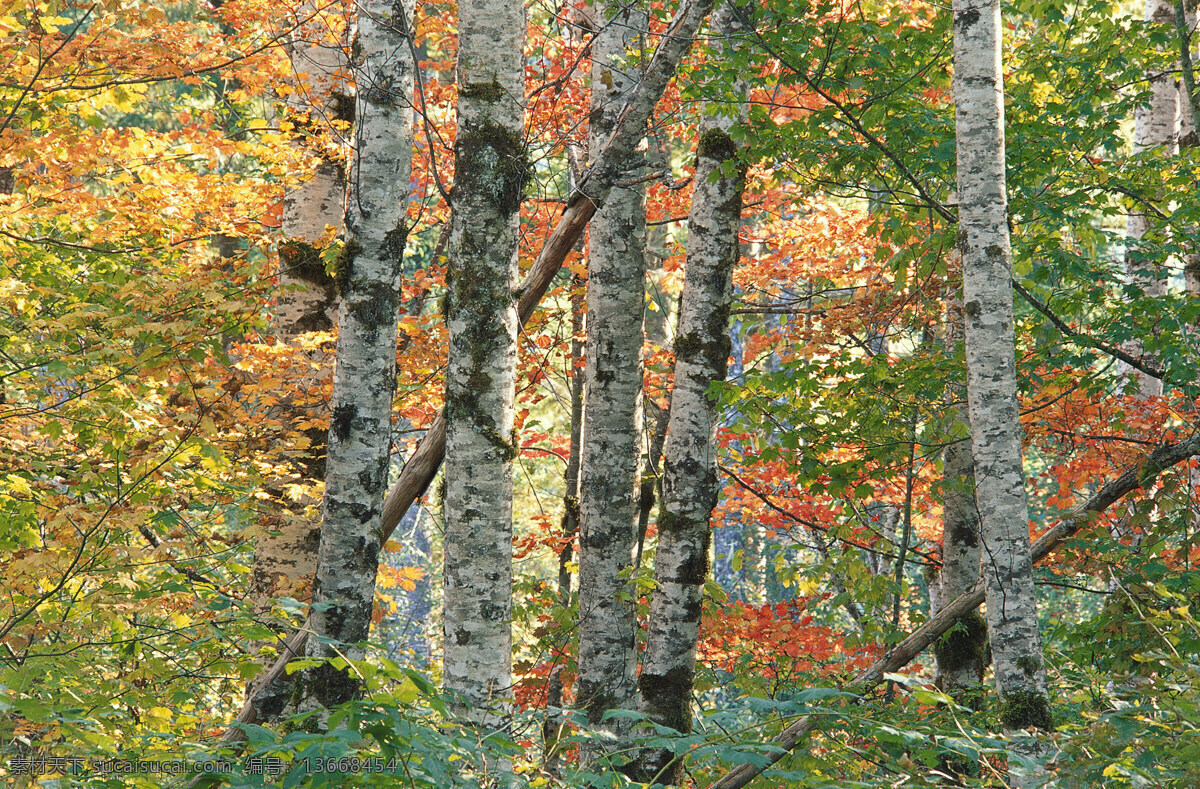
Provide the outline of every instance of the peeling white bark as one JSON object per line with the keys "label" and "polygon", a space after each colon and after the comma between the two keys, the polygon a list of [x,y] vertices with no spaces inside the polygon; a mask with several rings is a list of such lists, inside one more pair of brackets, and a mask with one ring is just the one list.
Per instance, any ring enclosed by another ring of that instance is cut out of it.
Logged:
{"label": "peeling white bark", "polygon": [[527,172],[524,144],[524,68],[525,10],[520,0],[465,0],[459,4],[458,115],[446,307],[449,347],[446,399],[444,618],[444,688],[462,701],[455,705],[463,716],[492,724],[504,715],[511,692],[511,601],[513,406],[518,318],[514,292],[516,286],[519,209]]}
{"label": "peeling white bark", "polygon": [[[405,244],[412,147],[414,68],[411,53],[412,0],[372,0],[360,4],[355,36],[357,97],[354,160],[350,174],[345,246],[339,279],[341,298],[337,355],[328,443],[324,513],[310,625],[316,637],[308,640],[306,652],[309,657],[330,658],[340,654],[354,660],[365,653],[355,645],[368,637],[381,541],[381,511],[387,487],[401,266]],[[335,669],[328,663],[304,672],[305,698],[326,708],[353,698],[359,689],[356,674]]]}
{"label": "peeling white bark", "polygon": [[[709,572],[710,522],[720,489],[717,471],[716,412],[707,392],[714,381],[724,380],[731,343],[728,328],[733,269],[738,259],[744,171],[736,159],[736,146],[727,132],[734,122],[709,106],[702,121],[688,230],[686,273],[675,348],[674,384],[665,449],[658,545],[646,647],[639,683],[641,709],[655,722],[686,733],[692,726],[691,702],[704,584]],[[639,779],[676,783],[682,778],[682,761],[664,749],[652,749],[641,754]],[[713,19],[714,37],[738,47],[744,26],[732,2],[718,8]],[[746,85],[740,81],[734,95],[745,96]]]}
{"label": "peeling white bark", "polygon": [[[580,487],[579,642],[576,699],[594,725],[608,709],[636,709],[635,594],[628,586],[628,572],[635,558],[638,503],[642,385],[642,365],[646,224],[644,184],[614,188],[591,221],[589,240],[584,424]],[[593,64],[591,84],[590,157],[595,160],[614,128],[619,111],[636,86],[641,74],[627,62],[643,48],[647,17],[644,5],[610,2],[597,15],[604,23],[593,44]],[[633,179],[641,172],[642,156],[634,147],[623,150],[622,177]]]}
{"label": "peeling white bark", "polygon": [[1011,277],[1012,272],[1005,180],[1004,116],[1001,50],[1001,17],[999,0],[954,0],[954,92],[956,111],[960,246],[963,263],[968,402],[976,483],[976,500],[981,520],[989,634],[1004,723],[1024,729],[1025,718],[1005,717],[1005,710],[1032,705],[1049,715],[1044,667],[1033,584],[1017,398]]}
{"label": "peeling white bark", "polygon": [[[1170,71],[1148,73],[1151,95],[1149,103],[1138,108],[1135,115],[1134,152],[1160,151],[1165,155],[1173,155],[1177,148],[1180,119],[1180,94],[1175,75]],[[1159,298],[1167,294],[1167,280],[1158,266],[1138,260],[1136,254],[1126,253],[1126,277],[1128,282],[1139,287],[1147,297]],[[1163,390],[1161,380],[1141,371],[1135,371],[1123,363],[1119,366],[1120,374],[1136,379],[1139,396],[1144,398],[1160,396]],[[1145,0],[1145,21],[1172,27],[1174,21],[1173,0]],[[1150,228],[1149,217],[1144,213],[1136,211],[1129,214],[1127,222],[1127,239],[1134,248]],[[1126,343],[1125,351],[1140,357],[1143,352],[1143,345],[1139,338]]]}

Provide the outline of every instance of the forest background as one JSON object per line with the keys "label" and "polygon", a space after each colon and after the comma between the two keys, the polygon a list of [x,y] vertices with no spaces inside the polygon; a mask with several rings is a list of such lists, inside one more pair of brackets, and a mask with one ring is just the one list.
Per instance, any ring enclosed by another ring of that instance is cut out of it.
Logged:
{"label": "forest background", "polygon": [[[455,88],[461,8],[452,3],[227,2],[18,2],[0,1],[0,545],[0,776],[19,785],[161,786],[194,778],[115,775],[113,763],[183,762],[233,785],[618,786],[667,780],[694,786],[778,786],[1009,785],[1036,773],[1036,785],[1193,786],[1200,778],[1196,452],[1197,299],[1194,10],[1182,2],[1015,2],[1003,6],[1004,98],[1017,390],[1041,652],[1025,673],[1043,672],[1051,717],[1022,715],[993,691],[976,554],[967,579],[947,577],[950,551],[970,546],[946,527],[969,497],[959,209],[951,8],[918,2],[766,2],[729,6],[681,37],[663,33],[706,18],[701,5],[525,6],[518,183],[509,195],[521,274],[546,272],[545,296],[521,301],[509,433],[489,437],[512,470],[511,577],[503,577],[511,679],[494,698],[477,699],[443,667],[456,614],[441,580],[454,549],[455,488],[437,477],[454,321],[486,287],[447,274],[463,246],[450,205],[470,202],[458,118],[491,94]],[[314,604],[327,437],[340,434],[333,367],[338,310],[369,237],[363,78],[379,51],[411,64],[396,115],[412,117],[411,176],[391,179],[403,232],[393,393],[385,386],[387,471],[373,517],[386,553],[369,558],[371,640],[325,638],[330,602]],[[586,378],[598,229],[576,244],[590,187],[631,191],[642,226],[607,234],[603,247],[633,246],[645,273],[615,319],[639,329],[633,381],[634,457],[617,591],[591,600],[578,533],[593,482],[621,453],[582,449],[611,432],[584,414],[603,388]],[[647,671],[659,600],[673,593],[655,571],[679,516],[660,480],[672,468],[668,415],[698,416],[711,408],[715,500],[696,620],[695,664],[674,717],[647,703],[650,682],[604,704],[587,672],[609,648],[620,672]],[[704,345],[679,327],[685,275],[696,266],[699,189],[739,182],[733,284]],[[629,615],[628,649],[588,646],[587,625],[610,602]],[[596,167],[604,144],[639,98],[648,106],[619,168]],[[713,357],[718,347],[699,406],[674,404],[683,358]],[[362,48],[378,9],[412,20],[379,33],[391,49]],[[350,676],[348,697],[328,701],[312,677]],[[286,644],[315,627],[320,635],[283,671]],[[673,41],[682,60],[661,71]]]}

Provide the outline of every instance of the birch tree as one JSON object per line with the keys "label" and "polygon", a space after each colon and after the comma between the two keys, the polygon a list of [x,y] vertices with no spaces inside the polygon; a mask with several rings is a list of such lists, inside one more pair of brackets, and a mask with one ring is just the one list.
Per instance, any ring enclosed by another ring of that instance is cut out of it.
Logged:
{"label": "birch tree", "polygon": [[516,454],[512,433],[518,319],[516,300],[519,207],[529,171],[524,145],[524,67],[525,13],[521,0],[466,0],[459,5],[457,132],[445,319],[449,337],[449,360],[446,381],[446,461],[444,596],[444,687],[461,699],[462,711],[479,719],[494,720],[511,688],[512,500],[512,462]]}
{"label": "birch tree", "polygon": [[[951,426],[948,445],[943,450],[943,482],[942,491],[943,519],[942,567],[930,587],[931,614],[936,616],[948,603],[974,588],[979,579],[981,548],[980,522],[975,500],[974,466],[971,452],[970,429],[963,404],[965,392],[960,381],[947,385],[948,415]],[[977,707],[983,699],[964,691],[981,683],[988,662],[986,621],[977,612],[971,611],[935,645],[936,683],[939,688],[952,693],[964,704]],[[947,353],[959,356],[964,338],[964,328],[961,299],[951,298],[946,310],[944,343]]]}
{"label": "birch tree", "polygon": [[[341,299],[337,353],[328,442],[324,512],[310,625],[315,637],[307,641],[307,656],[317,658],[362,658],[364,651],[358,644],[368,637],[381,543],[380,515],[387,486],[401,266],[406,240],[406,214],[411,164],[414,66],[411,55],[411,5],[391,0],[371,0],[360,5],[354,41],[357,94],[354,162],[350,172],[345,244],[339,264],[338,281]],[[327,708],[353,698],[360,687],[355,675],[328,662],[304,672],[306,704]]]}
{"label": "birch tree", "polygon": [[[607,163],[628,148],[636,147],[652,111],[712,7],[712,0],[685,0],[660,40],[639,84],[619,116],[616,126],[599,157],[592,162],[519,289],[517,311],[520,323],[526,323],[596,210],[617,182],[620,171]],[[446,414],[432,424],[389,491],[384,503],[381,524],[382,538],[386,540],[416,499],[428,488],[442,463],[446,450]],[[285,677],[288,662],[307,647],[308,631],[302,629],[287,641],[280,656],[256,682],[255,689],[260,692]],[[237,723],[252,724],[271,711],[261,703],[259,692],[253,692],[234,719]],[[244,739],[243,730],[232,725],[222,735],[223,742]]]}
{"label": "birch tree", "polygon": [[[636,709],[635,596],[627,587],[636,544],[642,392],[642,362],[646,228],[644,183],[615,186],[591,222],[589,237],[584,424],[580,482],[579,635],[577,698],[592,724],[597,724],[608,709]],[[642,46],[648,18],[643,4],[607,2],[599,15],[603,25],[593,43],[589,157],[595,159],[615,127],[618,115],[641,76],[630,61]],[[636,182],[642,168],[642,153],[632,147],[625,149],[616,165],[625,179]]]}
{"label": "birch tree", "polygon": [[[1150,97],[1148,103],[1138,108],[1135,114],[1134,153],[1145,153],[1157,151],[1169,156],[1175,152],[1179,128],[1180,96],[1173,71],[1154,70],[1147,74],[1150,85]],[[1128,215],[1127,226],[1126,280],[1141,290],[1145,296],[1159,298],[1167,294],[1167,281],[1161,270],[1144,260],[1138,249],[1140,241],[1150,229],[1149,217],[1145,212],[1135,210]],[[1146,372],[1121,365],[1123,374],[1136,380],[1138,393],[1142,398],[1160,396],[1163,390],[1162,381]],[[1172,0],[1145,0],[1144,17],[1146,22],[1162,25],[1173,25],[1174,11]],[[1126,350],[1138,357],[1142,354],[1142,340],[1134,339],[1126,344]]]}
{"label": "birch tree", "polygon": [[[709,570],[710,522],[720,489],[717,470],[716,407],[707,394],[713,382],[724,380],[731,343],[728,328],[733,269],[739,257],[739,232],[745,171],[729,131],[735,121],[710,104],[701,122],[692,203],[688,219],[687,266],[675,347],[675,380],[665,447],[658,545],[646,648],[638,684],[642,709],[654,722],[685,733],[692,729],[691,701],[704,586]],[[641,755],[638,778],[673,783],[681,781],[683,763],[667,749],[652,749]],[[727,3],[718,8],[713,21],[714,36],[734,47],[743,33],[746,8]],[[735,95],[745,96],[744,82],[735,89]]]}
{"label": "birch tree", "polygon": [[1001,706],[1000,720],[1006,729],[1052,729],[1033,583],[1017,398],[1012,293],[1012,262],[1008,227],[1005,162],[1000,0],[955,0],[953,7],[954,67],[953,89],[956,111],[959,212],[959,246],[963,261],[968,410],[971,428],[977,502],[981,523],[988,628]]}
{"label": "birch tree", "polygon": [[[274,327],[277,340],[293,345],[293,353],[315,364],[315,372],[306,376],[305,389],[319,388],[332,375],[332,360],[323,348],[306,352],[294,342],[301,333],[331,330],[337,321],[337,286],[324,267],[316,245],[325,235],[327,226],[342,228],[345,205],[345,172],[341,163],[321,158],[309,179],[285,191],[282,230],[286,240],[279,246],[281,266]],[[271,498],[267,524],[273,528],[260,536],[256,546],[251,595],[258,608],[265,607],[267,599],[284,596],[307,598],[315,570],[320,531],[319,503],[302,492],[298,498],[285,492],[301,490],[324,479],[325,434],[319,428],[302,431],[309,445],[301,450],[287,450],[279,460],[290,472],[267,481],[264,486]],[[291,92],[287,98],[287,119],[304,129],[323,128],[332,120],[352,121],[352,101],[346,81],[348,69],[340,38],[330,31],[310,3],[299,8],[299,22],[288,52],[294,78]],[[289,401],[282,420],[288,425],[314,420],[325,403]]]}

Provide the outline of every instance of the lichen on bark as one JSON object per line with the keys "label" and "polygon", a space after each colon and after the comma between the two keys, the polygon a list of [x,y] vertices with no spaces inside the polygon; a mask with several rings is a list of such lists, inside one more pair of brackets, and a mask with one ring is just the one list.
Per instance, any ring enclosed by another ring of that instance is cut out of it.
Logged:
{"label": "lichen on bark", "polygon": [[[744,168],[722,168],[721,162],[737,156],[722,147],[733,121],[709,105],[701,124],[701,147],[718,147],[722,159],[702,154],[696,168],[689,222],[685,283],[681,299],[673,390],[664,454],[659,534],[646,647],[639,687],[641,708],[654,722],[686,733],[692,729],[692,694],[705,581],[709,572],[710,520],[720,492],[717,474],[716,405],[707,393],[715,381],[724,381],[729,350],[728,321],[733,269],[738,259]],[[665,748],[644,749],[634,778],[675,784],[682,779],[682,761]],[[715,35],[736,42],[746,12],[726,3],[713,17]]]}
{"label": "lichen on bark", "polygon": [[448,282],[445,312],[449,344],[446,390],[444,633],[443,681],[455,712],[474,722],[496,726],[507,714],[511,693],[512,469],[515,447],[512,437],[517,321],[513,292],[516,283],[519,207],[530,170],[524,144],[524,5],[514,0],[463,0],[459,5],[457,136],[448,259]]}
{"label": "lichen on bark", "polygon": [[956,106],[959,218],[966,320],[967,388],[975,478],[975,497],[980,516],[989,638],[1002,709],[1021,711],[1001,714],[1002,720],[1049,722],[1045,673],[1041,666],[1029,674],[1017,663],[1021,657],[1042,649],[1032,571],[1017,395],[1012,289],[1012,271],[1005,178],[1004,119],[1000,0],[954,0],[954,93]]}
{"label": "lichen on bark", "polygon": [[358,85],[390,85],[386,95],[361,90],[358,95],[355,163],[346,217],[347,239],[339,257],[340,314],[322,527],[310,624],[314,635],[306,643],[306,656],[323,661],[303,672],[301,709],[324,710],[357,697],[360,685],[353,667],[335,669],[329,659],[361,660],[370,628],[381,535],[380,523],[391,442],[391,417],[395,372],[398,292],[404,241],[403,231],[412,155],[412,95],[414,71],[409,37],[411,6],[389,0],[364,3],[356,22],[359,53],[354,64]]}
{"label": "lichen on bark", "polygon": [[[600,722],[607,710],[636,708],[636,635],[634,607],[637,596],[628,585],[636,547],[643,367],[642,355],[646,257],[645,187],[637,178],[643,171],[643,154],[630,145],[617,154],[613,165],[630,184],[613,188],[589,224],[584,420],[580,464],[579,646],[576,697],[591,722],[615,736],[612,740],[593,740],[580,753],[585,763],[606,750],[621,751],[629,728],[627,719]],[[645,4],[596,3],[596,12],[606,20],[593,43],[589,140],[590,156],[595,159],[615,128],[621,108],[638,83],[647,23]]]}

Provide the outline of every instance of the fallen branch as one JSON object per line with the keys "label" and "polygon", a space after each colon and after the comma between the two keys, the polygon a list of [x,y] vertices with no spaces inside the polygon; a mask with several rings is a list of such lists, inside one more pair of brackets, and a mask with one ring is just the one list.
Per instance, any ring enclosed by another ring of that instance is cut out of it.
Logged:
{"label": "fallen branch", "polygon": [[[1107,484],[1071,514],[1037,539],[1031,547],[1033,561],[1037,562],[1049,555],[1106,509],[1129,493],[1151,484],[1162,471],[1200,453],[1200,433],[1183,441],[1161,446],[1152,452],[1140,467],[1132,468]],[[863,695],[882,682],[885,674],[899,671],[964,615],[978,608],[986,599],[982,578],[972,590],[957,597],[932,618],[906,638],[882,658],[858,675],[847,689]],[[735,768],[710,785],[708,789],[740,789],[795,748],[818,724],[818,716],[806,715],[785,729],[771,744],[779,749],[765,755],[769,761],[761,765],[745,763]]]}

